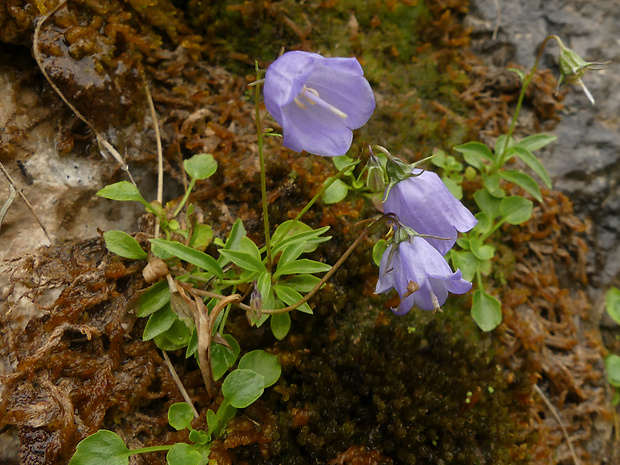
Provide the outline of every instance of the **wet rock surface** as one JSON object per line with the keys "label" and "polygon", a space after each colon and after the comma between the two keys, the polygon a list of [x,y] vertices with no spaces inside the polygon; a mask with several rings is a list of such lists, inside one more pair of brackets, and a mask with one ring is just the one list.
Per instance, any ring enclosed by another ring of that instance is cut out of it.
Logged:
{"label": "wet rock surface", "polygon": [[[517,64],[531,70],[540,45],[548,35],[555,34],[587,61],[598,62],[612,61],[604,71],[588,71],[582,79],[596,100],[596,105],[592,106],[578,86],[562,89],[564,108],[560,111],[561,121],[550,133],[557,135],[558,140],[541,151],[541,158],[551,175],[555,188],[566,193],[573,202],[578,215],[591,221],[591,230],[588,237],[590,247],[589,274],[592,298],[596,299],[612,284],[618,284],[620,268],[620,125],[618,117],[620,106],[620,95],[616,91],[620,85],[620,8],[617,2],[608,0],[593,2],[584,1],[538,0],[472,0],[467,21],[473,29],[472,36],[472,48],[490,65],[504,68]],[[543,53],[539,69],[551,68],[555,76],[559,77],[557,44],[550,42]],[[517,131],[525,134],[533,129],[526,108]],[[498,19],[497,36],[492,38]]]}

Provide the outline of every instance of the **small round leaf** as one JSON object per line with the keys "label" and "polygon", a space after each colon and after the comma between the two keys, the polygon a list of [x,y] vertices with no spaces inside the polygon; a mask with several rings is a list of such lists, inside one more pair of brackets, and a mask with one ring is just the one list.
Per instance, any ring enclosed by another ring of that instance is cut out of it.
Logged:
{"label": "small round leaf", "polygon": [[195,155],[189,159],[184,161],[184,168],[191,178],[198,180],[206,179],[214,174],[217,169],[217,163],[212,154],[203,154],[205,153]]}
{"label": "small round leaf", "polygon": [[249,369],[263,375],[264,379],[264,387],[266,388],[274,384],[279,379],[281,372],[281,367],[278,361],[277,356],[261,350],[254,350],[244,355],[239,362],[239,369]]}
{"label": "small round leaf", "polygon": [[237,408],[246,408],[259,398],[263,394],[265,381],[262,375],[254,371],[246,369],[236,369],[227,376],[222,385],[222,393],[231,406]]}
{"label": "small round leaf", "polygon": [[194,417],[193,409],[190,405],[184,402],[179,402],[171,405],[168,412],[168,416],[169,424],[173,427],[178,431],[187,428],[190,424]]}
{"label": "small round leaf", "polygon": [[104,465],[128,465],[130,452],[121,438],[116,433],[106,430],[100,430],[81,441],[77,446],[76,451],[74,455],[69,462],[69,465],[89,465],[93,464]]}
{"label": "small round leaf", "polygon": [[202,461],[202,457],[201,454],[188,444],[184,443],[175,443],[169,451],[166,456],[167,463],[170,465],[200,465]]}

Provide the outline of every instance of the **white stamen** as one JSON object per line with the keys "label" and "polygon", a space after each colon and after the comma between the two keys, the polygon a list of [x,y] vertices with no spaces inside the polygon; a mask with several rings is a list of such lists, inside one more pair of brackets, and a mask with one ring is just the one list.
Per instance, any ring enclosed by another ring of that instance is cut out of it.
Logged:
{"label": "white stamen", "polygon": [[579,84],[582,88],[587,97],[592,104],[595,104],[595,101],[592,95],[580,78],[578,81]]}
{"label": "white stamen", "polygon": [[442,310],[439,304],[437,297],[433,292],[432,290],[429,290],[429,292],[434,309],[435,312],[442,312]]}
{"label": "white stamen", "polygon": [[345,119],[349,116],[340,110],[321,99],[319,93],[315,89],[309,88],[304,86],[302,93],[294,100],[301,108],[306,109],[298,100],[298,98],[303,97],[311,104],[318,104],[319,106],[328,110],[341,118]]}

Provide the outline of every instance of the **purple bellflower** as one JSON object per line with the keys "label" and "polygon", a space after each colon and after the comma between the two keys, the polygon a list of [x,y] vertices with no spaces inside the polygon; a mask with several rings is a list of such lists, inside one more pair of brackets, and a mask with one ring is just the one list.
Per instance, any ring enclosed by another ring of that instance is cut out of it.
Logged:
{"label": "purple bellflower", "polygon": [[472,287],[471,283],[463,279],[460,269],[453,273],[443,256],[421,236],[411,236],[402,242],[388,246],[382,257],[379,278],[375,290],[376,294],[385,293],[394,287],[400,296],[401,302],[397,309],[393,309],[395,314],[400,315],[407,313],[416,305],[423,310],[441,310],[441,306],[445,303],[449,292],[456,294],[463,294],[469,291]]}
{"label": "purple bellflower", "polygon": [[344,155],[352,144],[352,130],[363,126],[371,116],[375,108],[375,99],[371,88],[357,59],[353,58],[326,58],[314,53],[299,51],[292,51],[284,54],[269,66],[266,72],[264,87],[264,100],[267,110],[283,128],[283,145],[297,152],[306,151],[315,155],[328,156],[337,156]]}
{"label": "purple bellflower", "polygon": [[413,175],[390,186],[384,204],[384,213],[394,213],[403,225],[409,227],[419,234],[443,238],[440,239],[425,237],[428,242],[444,256],[456,242],[457,232],[467,232],[476,225],[477,221],[473,214],[457,199],[451,193],[436,173],[419,169],[414,169],[410,171]]}

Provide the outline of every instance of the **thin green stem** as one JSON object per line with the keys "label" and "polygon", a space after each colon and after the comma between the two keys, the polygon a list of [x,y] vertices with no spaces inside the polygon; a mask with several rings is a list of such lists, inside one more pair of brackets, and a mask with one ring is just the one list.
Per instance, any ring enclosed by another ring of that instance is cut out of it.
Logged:
{"label": "thin green stem", "polygon": [[196,180],[192,178],[183,198],[176,209],[173,214],[173,218],[177,216],[178,215],[185,204],[195,184]]}
{"label": "thin green stem", "polygon": [[482,277],[479,267],[476,271],[476,280],[478,287],[478,289],[482,292],[484,292],[484,286]]}
{"label": "thin green stem", "polygon": [[[270,231],[268,215],[268,205],[266,187],[266,174],[263,147],[263,132],[261,123],[260,110],[259,106],[260,102],[260,84],[255,84],[255,114],[257,134],[258,138],[257,142],[260,166],[261,188],[265,240],[267,256],[267,269],[270,271],[272,267],[272,262],[270,238]],[[257,69],[257,81],[259,81],[258,68]]]}
{"label": "thin green stem", "polygon": [[[282,234],[282,238],[286,238],[286,235],[292,230],[294,226],[303,216],[335,181],[339,179],[351,168],[357,165],[361,161],[357,159],[347,165],[326,181],[321,188],[317,193],[303,208],[288,225],[284,230]],[[263,253],[265,247],[260,249]]]}
{"label": "thin green stem", "polygon": [[157,452],[164,451],[168,451],[174,446],[172,445],[163,445],[159,446],[154,446],[136,449],[132,449],[129,451],[130,455],[145,453]]}
{"label": "thin green stem", "polygon": [[480,240],[484,242],[484,241],[500,228],[505,222],[506,221],[502,220],[500,221],[499,221],[492,227],[490,231],[485,234],[481,237],[480,236]]}
{"label": "thin green stem", "polygon": [[[507,149],[509,141],[514,131],[516,124],[522,105],[525,96],[526,90],[530,83],[537,69],[541,57],[546,45],[551,39],[560,40],[556,35],[550,35],[545,39],[541,45],[532,69],[525,79],[521,91],[508,133],[501,153],[502,153],[501,159],[504,160],[504,154]],[[500,162],[498,168],[504,164]]]}

